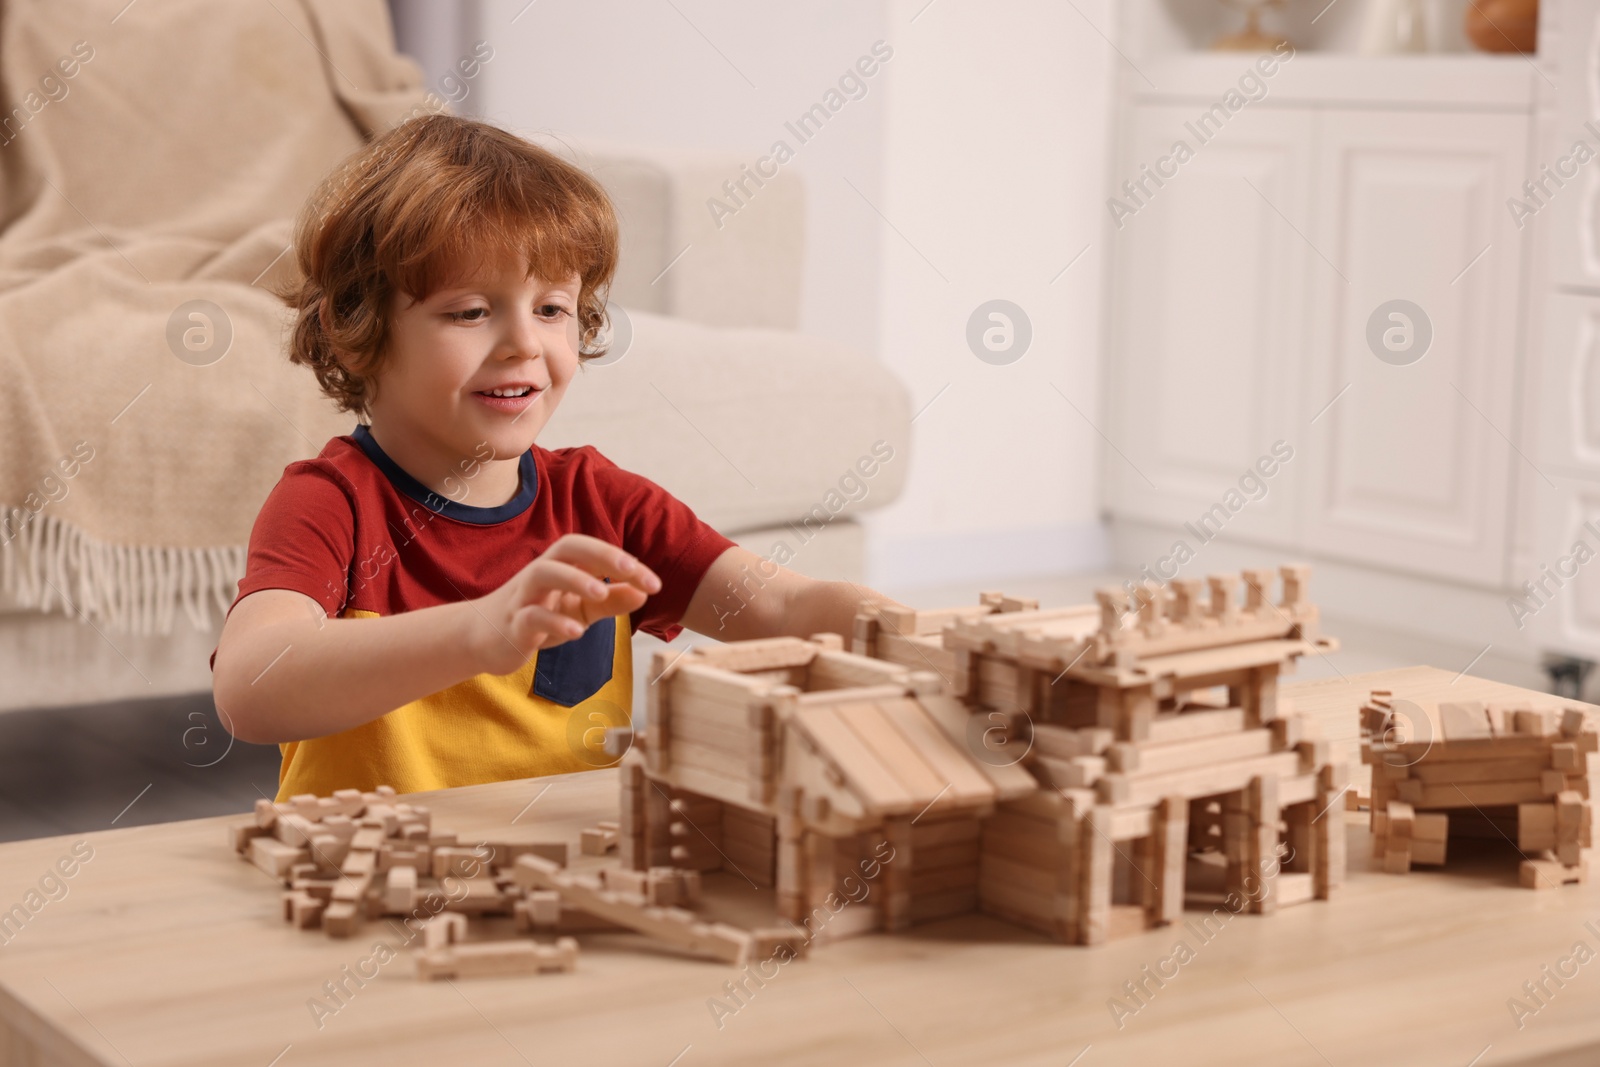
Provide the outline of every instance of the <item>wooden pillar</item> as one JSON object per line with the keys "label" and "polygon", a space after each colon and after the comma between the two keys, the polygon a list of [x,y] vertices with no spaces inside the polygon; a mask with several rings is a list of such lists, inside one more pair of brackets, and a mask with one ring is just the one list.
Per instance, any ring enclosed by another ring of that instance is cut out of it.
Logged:
{"label": "wooden pillar", "polygon": [[1160,585],[1149,580],[1140,583],[1138,622],[1139,626],[1146,636],[1157,636],[1165,629],[1165,593]]}
{"label": "wooden pillar", "polygon": [[1253,616],[1274,613],[1271,606],[1270,591],[1276,576],[1273,570],[1265,568],[1243,570],[1242,575],[1246,593],[1244,612]]}
{"label": "wooden pillar", "polygon": [[1345,798],[1340,794],[1348,784],[1348,766],[1342,762],[1325,765],[1318,773],[1318,791],[1316,805],[1321,814],[1314,824],[1316,845],[1313,855],[1313,896],[1317,899],[1331,899],[1344,883],[1346,864],[1346,839]]}
{"label": "wooden pillar", "polygon": [[657,777],[664,776],[670,767],[671,709],[670,691],[672,680],[671,666],[675,661],[670,649],[657,649],[652,660],[652,683],[646,689],[647,717],[645,743],[646,768]]}
{"label": "wooden pillar", "polygon": [[1152,861],[1147,870],[1147,925],[1160,925],[1178,921],[1183,911],[1187,853],[1188,823],[1188,803],[1183,797],[1169,796],[1159,801],[1152,814],[1152,828],[1147,851]]}
{"label": "wooden pillar", "polygon": [[1247,869],[1251,821],[1246,801],[1246,790],[1225,793],[1221,798],[1222,816],[1222,852],[1226,862],[1225,892],[1242,901],[1246,896],[1244,876]]}
{"label": "wooden pillar", "polygon": [[1095,595],[1100,614],[1099,628],[1101,633],[1109,637],[1115,634],[1121,629],[1123,613],[1127,606],[1127,595],[1122,589],[1115,587],[1103,587],[1095,590]]}
{"label": "wooden pillar", "polygon": [[1292,618],[1297,609],[1307,604],[1306,590],[1311,566],[1303,564],[1286,564],[1279,567],[1283,583],[1283,596],[1281,605]]}
{"label": "wooden pillar", "polygon": [[1277,910],[1277,849],[1281,811],[1278,796],[1278,781],[1276,777],[1257,775],[1246,790],[1250,826],[1248,849],[1249,872],[1244,880],[1247,893],[1252,887],[1250,911],[1268,916]]}
{"label": "wooden pillar", "polygon": [[1122,689],[1120,693],[1121,709],[1117,726],[1117,739],[1133,742],[1147,741],[1158,707],[1158,703],[1151,685]]}
{"label": "wooden pillar", "polygon": [[[1278,716],[1278,664],[1269,664],[1248,670],[1239,694],[1240,700],[1239,705],[1243,709],[1246,729],[1258,728]],[[1230,698],[1234,688],[1230,685]]]}
{"label": "wooden pillar", "polygon": [[1208,576],[1210,599],[1209,607],[1211,616],[1218,619],[1222,625],[1230,625],[1237,622],[1239,610],[1237,599],[1237,592],[1240,581],[1239,574],[1217,574]]}
{"label": "wooden pillar", "polygon": [[649,858],[646,810],[651,787],[645,776],[643,755],[631,749],[621,760],[619,771],[620,787],[620,805],[618,834],[620,863],[625,869],[644,870],[649,866]]}
{"label": "wooden pillar", "polygon": [[672,865],[671,854],[672,843],[671,828],[674,817],[670,807],[671,795],[665,784],[646,774],[643,785],[644,825],[643,851],[645,867]]}
{"label": "wooden pillar", "polygon": [[1055,856],[1056,884],[1054,914],[1056,936],[1062,943],[1075,944],[1079,942],[1079,923],[1082,880],[1080,834],[1089,830],[1083,819],[1093,803],[1092,799],[1068,796],[1057,818],[1057,836],[1058,850]]}
{"label": "wooden pillar", "polygon": [[1104,943],[1109,938],[1113,881],[1112,812],[1110,806],[1098,805],[1088,811],[1080,823],[1079,834],[1080,875],[1078,932],[1080,944],[1095,945]]}
{"label": "wooden pillar", "polygon": [[794,806],[794,793],[785,790],[780,796],[776,822],[777,838],[776,867],[776,904],[779,917],[794,923],[799,923],[806,913],[805,888],[808,883],[802,825]]}
{"label": "wooden pillar", "polygon": [[1175,593],[1172,615],[1173,621],[1180,624],[1198,621],[1201,616],[1199,601],[1199,593],[1203,584],[1202,580],[1195,578],[1176,578],[1170,583]]}

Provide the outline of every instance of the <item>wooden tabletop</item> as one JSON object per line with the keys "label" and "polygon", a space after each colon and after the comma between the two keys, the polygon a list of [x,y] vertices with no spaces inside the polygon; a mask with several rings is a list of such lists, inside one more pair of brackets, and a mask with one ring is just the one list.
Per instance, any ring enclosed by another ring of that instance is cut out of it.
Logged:
{"label": "wooden tabletop", "polygon": [[[1209,941],[1182,924],[1095,948],[1061,946],[997,920],[973,916],[817,947],[808,959],[785,964],[719,1027],[710,1004],[739,973],[728,966],[688,959],[631,934],[585,935],[575,974],[419,983],[405,947],[319,1025],[307,1002],[385,946],[402,946],[402,931],[377,921],[346,942],[284,924],[275,882],[234,855],[224,841],[225,817],[0,845],[0,910],[23,904],[61,857],[93,853],[17,931],[0,926],[0,1067],[74,1065],[305,1067],[309,1065],[600,1064],[693,1067],[704,1064],[1075,1065],[1128,1064],[1425,1064],[1594,1063],[1600,1052],[1600,958],[1600,901],[1593,886],[1538,892],[1517,887],[1517,857],[1510,847],[1453,859],[1450,869],[1393,876],[1368,870],[1368,833],[1354,815],[1348,823],[1351,874],[1341,898],[1289,908],[1276,916],[1215,919]],[[422,793],[438,824],[468,838],[513,827],[535,839],[576,841],[578,830],[616,810],[614,771]],[[1372,686],[1421,700],[1450,673],[1414,667],[1295,687],[1300,707],[1358,703]],[[1125,994],[1130,980],[1152,990],[1142,1006]],[[1517,1024],[1507,1003],[1515,996],[1531,1010]],[[1523,990],[1528,981],[1546,984],[1542,1005]]]}

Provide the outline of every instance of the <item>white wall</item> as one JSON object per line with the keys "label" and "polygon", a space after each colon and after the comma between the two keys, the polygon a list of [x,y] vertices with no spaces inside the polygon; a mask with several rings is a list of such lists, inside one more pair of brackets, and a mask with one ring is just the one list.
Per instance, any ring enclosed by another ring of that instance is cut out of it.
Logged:
{"label": "white wall", "polygon": [[[726,152],[754,161],[779,138],[795,143],[782,124],[810,108],[885,31],[879,0],[808,0],[804,3],[755,5],[732,0],[549,0],[484,0],[478,31],[497,51],[483,72],[484,117],[524,133],[546,130],[580,149],[587,138],[682,150]],[[801,313],[802,332],[839,339],[872,354],[878,327],[879,233],[858,229],[848,179],[870,196],[877,196],[882,170],[883,79],[873,76],[862,99],[852,101],[784,167],[800,174],[807,186],[809,218]]]}
{"label": "white wall", "polygon": [[[1105,559],[1098,480],[1099,346],[1103,196],[1111,80],[1107,0],[1064,5],[1045,0],[838,0],[756,4],[725,0],[537,0],[484,0],[475,32],[495,46],[475,102],[487,118],[523,131],[548,131],[581,148],[585,138],[758,156],[879,38],[895,50],[859,101],[854,101],[789,163],[807,182],[808,240],[800,329],[845,341],[887,362],[909,384],[917,408],[940,395],[914,423],[911,482],[902,500],[869,516],[869,581],[884,589],[1100,567]],[[1020,304],[1034,325],[1031,349],[1012,366],[991,366],[974,357],[965,338],[968,317],[978,304],[997,296]]]}
{"label": "white wall", "polygon": [[[915,407],[930,404],[914,423],[912,484],[905,498],[871,518],[871,578],[885,588],[1096,568],[1106,559],[1099,513],[1099,369],[1103,196],[1114,53],[1094,27],[1107,31],[1110,0],[1064,4],[1035,0],[980,3],[952,0],[888,0],[888,36],[897,50],[889,74],[884,195],[878,206],[894,230],[863,208],[860,224],[886,229],[879,351],[912,388]],[[1015,364],[984,364],[969,350],[964,332],[975,307],[995,297],[1018,304],[1033,323],[1032,346]]]}

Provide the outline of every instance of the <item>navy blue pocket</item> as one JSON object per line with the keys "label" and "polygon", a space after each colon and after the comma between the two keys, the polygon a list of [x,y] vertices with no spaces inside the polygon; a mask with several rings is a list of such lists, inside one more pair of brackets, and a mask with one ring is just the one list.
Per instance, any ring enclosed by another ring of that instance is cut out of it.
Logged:
{"label": "navy blue pocket", "polygon": [[616,617],[607,617],[592,623],[578,639],[538,651],[531,694],[565,707],[574,706],[594,695],[612,678],[616,647]]}

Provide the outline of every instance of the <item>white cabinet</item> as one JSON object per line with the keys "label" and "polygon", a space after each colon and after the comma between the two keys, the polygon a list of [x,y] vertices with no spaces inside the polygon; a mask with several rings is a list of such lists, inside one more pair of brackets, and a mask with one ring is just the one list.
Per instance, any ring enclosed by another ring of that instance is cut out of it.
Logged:
{"label": "white cabinet", "polygon": [[[1472,589],[1489,604],[1508,591],[1516,479],[1538,476],[1512,445],[1526,430],[1518,416],[1522,336],[1526,321],[1528,238],[1506,206],[1528,175],[1537,71],[1523,57],[1366,58],[1304,53],[1281,65],[1266,95],[1238,111],[1131,216],[1106,226],[1112,265],[1108,321],[1106,496],[1118,566],[1144,562],[1117,548],[1118,524],[1134,524],[1145,547],[1151,534],[1194,543],[1195,518],[1214,510],[1254,462],[1282,439],[1294,452],[1259,501],[1249,501],[1228,519],[1223,538],[1261,547],[1263,560],[1302,558],[1351,565],[1381,583],[1390,575]],[[1119,146],[1107,196],[1127,198],[1121,184],[1155,163],[1238,79],[1246,58],[1201,54],[1156,60],[1148,67],[1161,92],[1130,76],[1123,85]],[[1426,354],[1410,364],[1380,359],[1369,344],[1369,323],[1380,306],[1398,299],[1420,306],[1432,333]]]}
{"label": "white cabinet", "polygon": [[1541,369],[1541,394],[1535,428],[1539,464],[1551,476],[1568,475],[1600,479],[1600,296],[1558,292],[1546,297]]}
{"label": "white cabinet", "polygon": [[[1123,216],[1115,237],[1112,330],[1111,439],[1122,453],[1106,456],[1111,509],[1170,528],[1174,538],[1198,539],[1183,524],[1200,524],[1201,536],[1210,536],[1222,514],[1211,510],[1279,439],[1295,440],[1300,361],[1288,357],[1305,343],[1305,275],[1309,250],[1281,214],[1306,222],[1310,209],[1311,136],[1304,117],[1282,112],[1245,111],[1183,164],[1163,163],[1180,137],[1193,146],[1197,138],[1184,128],[1195,108],[1152,105],[1136,107],[1122,158],[1124,180],[1138,180],[1145,166],[1170,173],[1160,186],[1145,178],[1143,194],[1112,190],[1135,214]],[[1226,515],[1230,535],[1292,541],[1295,516],[1292,478],[1265,479],[1265,494]]]}
{"label": "white cabinet", "polygon": [[[1319,113],[1316,138],[1317,222],[1308,239],[1320,253],[1308,260],[1311,279],[1308,416],[1299,431],[1308,441],[1301,544],[1314,553],[1498,588],[1505,580],[1515,387],[1521,241],[1504,203],[1523,175],[1529,119],[1520,115],[1398,111],[1373,113],[1330,109]],[[1393,300],[1407,300],[1422,310],[1408,328],[1432,333],[1426,352],[1414,362],[1388,363],[1375,355],[1369,336],[1374,313]]]}
{"label": "white cabinet", "polygon": [[1552,279],[1557,285],[1600,287],[1600,157],[1580,164],[1572,152],[1575,142],[1583,141],[1590,150],[1600,150],[1600,11],[1592,0],[1546,1],[1555,9],[1543,17],[1557,21],[1543,37],[1555,51],[1556,100],[1555,121],[1533,171],[1527,177],[1543,183],[1534,190],[1536,200],[1519,191],[1519,198],[1540,209],[1534,220],[1551,215]]}

